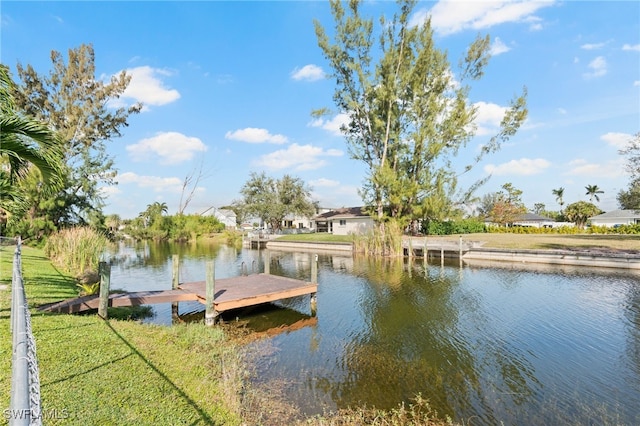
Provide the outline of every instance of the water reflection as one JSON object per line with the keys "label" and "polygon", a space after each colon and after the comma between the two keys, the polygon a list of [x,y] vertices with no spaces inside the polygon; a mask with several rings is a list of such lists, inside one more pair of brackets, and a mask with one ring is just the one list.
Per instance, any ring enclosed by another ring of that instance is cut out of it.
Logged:
{"label": "water reflection", "polygon": [[[329,409],[363,405],[390,408],[421,393],[439,413],[466,424],[598,424],[603,423],[640,424],[640,276],[637,272],[528,264],[471,264],[460,267],[459,263],[434,264],[418,260],[387,260],[326,253],[319,255],[318,317],[309,317],[308,297],[281,302],[280,309],[257,309],[236,314],[241,324],[265,336],[252,344],[254,352],[265,354],[257,363],[259,381],[287,381],[287,397],[296,402],[309,415]],[[215,259],[217,277],[239,275],[243,265],[262,270],[267,262],[272,273],[308,281],[314,254],[236,249],[223,246],[148,246],[134,247],[112,270],[114,286],[129,281],[131,287],[169,288],[171,284],[171,255],[181,254],[181,281],[204,279],[204,260]],[[197,309],[181,305],[182,314]],[[164,323],[162,309],[154,321]]]}

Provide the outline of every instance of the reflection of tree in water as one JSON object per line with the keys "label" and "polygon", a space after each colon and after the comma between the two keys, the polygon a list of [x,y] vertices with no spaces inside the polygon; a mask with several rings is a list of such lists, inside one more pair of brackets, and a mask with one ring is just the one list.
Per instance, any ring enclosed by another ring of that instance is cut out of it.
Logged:
{"label": "reflection of tree in water", "polygon": [[[118,244],[114,252],[107,254],[109,260],[112,265],[118,265],[124,268],[130,268],[149,267],[155,269],[161,269],[171,265],[173,255],[178,254],[180,259],[215,258],[220,251],[222,246],[219,244],[214,244],[206,242],[186,243],[175,243],[163,241],[159,242],[147,241],[140,241],[136,242],[122,242]],[[237,256],[237,250],[234,250]]]}
{"label": "reflection of tree in water", "polygon": [[[366,278],[371,285],[364,289],[366,294],[361,301],[367,328],[346,345],[345,353],[338,368],[347,374],[336,382],[333,378],[321,378],[314,384],[329,394],[340,408],[366,405],[392,409],[400,401],[408,402],[420,392],[441,415],[459,413],[484,413],[481,422],[494,423],[501,419],[493,417],[495,392],[482,376],[492,366],[496,388],[507,389],[499,397],[510,400],[515,407],[532,395],[531,383],[536,383],[533,369],[505,342],[483,342],[489,331],[482,328],[491,322],[480,312],[481,304],[477,295],[460,289],[459,270],[429,266],[424,268],[409,266],[411,273],[407,272],[404,260],[369,258],[356,260],[353,273]],[[475,336],[469,334],[469,327],[479,334]]]}

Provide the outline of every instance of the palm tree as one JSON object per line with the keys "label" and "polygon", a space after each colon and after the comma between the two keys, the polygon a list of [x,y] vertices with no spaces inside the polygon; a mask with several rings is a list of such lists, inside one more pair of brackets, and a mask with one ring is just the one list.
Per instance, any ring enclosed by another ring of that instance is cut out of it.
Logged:
{"label": "palm tree", "polygon": [[589,195],[590,197],[590,202],[593,202],[593,198],[595,198],[598,203],[600,200],[598,195],[596,194],[603,194],[604,192],[596,185],[587,185],[585,188],[587,191],[585,195]]}
{"label": "palm tree", "polygon": [[56,133],[46,125],[30,117],[19,114],[16,108],[12,92],[16,90],[8,69],[5,65],[0,65],[0,159],[2,163],[0,170],[0,192],[3,196],[0,200],[0,207],[9,209],[10,202],[20,201],[22,197],[17,188],[16,183],[27,175],[32,166],[39,170],[44,183],[50,188],[55,188],[61,182],[63,168],[59,151],[60,141]]}
{"label": "palm tree", "polygon": [[562,206],[564,205],[563,196],[564,192],[564,188],[562,187],[560,187],[560,188],[552,190],[552,194],[556,196],[556,200],[560,206],[562,212]]}

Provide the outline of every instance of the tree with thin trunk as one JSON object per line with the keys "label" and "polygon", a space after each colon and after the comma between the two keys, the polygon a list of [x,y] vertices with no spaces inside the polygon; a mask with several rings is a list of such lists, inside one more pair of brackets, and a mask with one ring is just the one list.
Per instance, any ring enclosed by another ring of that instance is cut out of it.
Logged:
{"label": "tree with thin trunk", "polygon": [[562,187],[558,187],[560,188],[554,189],[552,190],[552,194],[556,196],[556,201],[560,206],[560,210],[562,213],[562,208],[564,204],[563,196],[564,194],[564,190],[566,190]]}
{"label": "tree with thin trunk", "polygon": [[[454,75],[445,51],[437,48],[430,20],[415,26],[411,21],[416,1],[398,1],[398,12],[389,20],[381,16],[379,27],[374,29],[374,21],[363,16],[360,9],[361,1],[352,0],[347,4],[337,0],[331,0],[331,7],[335,24],[332,39],[320,22],[314,21],[318,43],[331,68],[336,84],[334,99],[339,113],[348,115],[348,123],[343,128],[351,157],[366,164],[367,174],[361,195],[380,225],[379,230],[384,234],[384,220],[389,218],[404,222],[414,218],[452,211],[459,175],[468,171],[487,154],[497,151],[504,142],[514,135],[527,116],[526,91],[514,98],[502,119],[499,132],[483,145],[473,163],[456,170],[452,160],[475,135],[477,108],[469,102],[469,82],[481,79],[489,60],[490,37],[479,37],[471,44],[460,62],[459,74]],[[336,113],[324,108],[313,113],[317,118]],[[469,190],[460,197],[471,197]]]}
{"label": "tree with thin trunk", "polygon": [[585,188],[587,191],[585,195],[589,195],[589,198],[590,202],[593,202],[594,197],[597,202],[601,201],[598,195],[599,194],[603,194],[604,192],[596,185],[587,185]]}

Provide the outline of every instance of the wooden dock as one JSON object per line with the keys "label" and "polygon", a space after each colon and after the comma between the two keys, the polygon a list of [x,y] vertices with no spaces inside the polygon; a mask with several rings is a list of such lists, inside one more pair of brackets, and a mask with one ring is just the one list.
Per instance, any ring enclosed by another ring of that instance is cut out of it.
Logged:
{"label": "wooden dock", "polygon": [[[313,296],[317,291],[317,284],[280,276],[262,273],[215,280],[215,295],[213,305],[216,314],[229,310],[256,305],[308,294]],[[162,303],[171,303],[185,301],[198,301],[206,306],[206,281],[179,284],[178,289],[110,294],[108,303],[109,307],[133,306]],[[41,306],[37,309],[44,311],[64,313],[75,313],[99,308],[99,295],[93,295],[70,299]]]}

